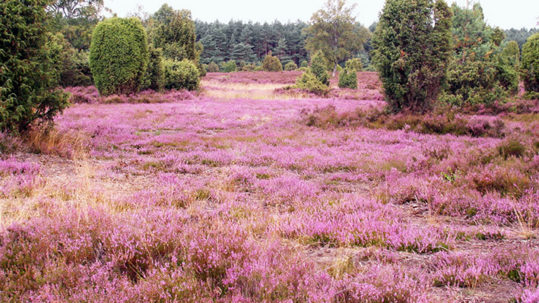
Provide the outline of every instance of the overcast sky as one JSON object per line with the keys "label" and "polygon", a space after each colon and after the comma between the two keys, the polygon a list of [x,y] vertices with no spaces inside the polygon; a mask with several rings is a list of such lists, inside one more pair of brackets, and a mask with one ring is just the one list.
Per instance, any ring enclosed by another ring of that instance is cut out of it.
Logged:
{"label": "overcast sky", "polygon": [[[162,4],[167,3],[175,9],[190,9],[194,19],[206,21],[216,21],[227,22],[232,19],[236,20],[268,22],[278,20],[283,22],[299,20],[308,21],[313,12],[322,7],[325,0],[105,0],[105,5],[121,17],[141,11],[152,13],[156,11]],[[537,27],[539,20],[539,0],[480,0],[488,23],[505,29],[510,28],[532,28]],[[356,16],[358,21],[367,26],[374,22],[383,6],[384,0],[349,0],[349,3],[357,3]],[[467,0],[449,0],[448,3],[456,2],[461,5],[465,4]]]}

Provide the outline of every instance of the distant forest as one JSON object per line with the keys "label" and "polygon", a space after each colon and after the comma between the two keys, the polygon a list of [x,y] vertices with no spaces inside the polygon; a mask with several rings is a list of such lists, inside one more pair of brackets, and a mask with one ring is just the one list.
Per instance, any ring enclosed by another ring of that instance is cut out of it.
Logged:
{"label": "distant forest", "polygon": [[[306,22],[300,21],[285,23],[277,21],[270,23],[257,23],[238,21],[231,21],[227,23],[217,21],[211,22],[195,21],[197,41],[201,42],[204,48],[200,59],[203,64],[214,62],[218,64],[225,61],[234,60],[238,62],[255,63],[261,62],[270,51],[284,63],[292,61],[299,65],[303,61],[309,61],[309,56],[305,46],[307,37],[303,30],[309,26]],[[528,37],[539,31],[538,29],[527,29],[523,28],[505,30],[505,41],[516,41],[521,49]],[[363,60],[364,66],[368,66],[370,62],[370,37],[364,44],[364,49],[356,55]],[[376,27],[376,22],[368,27],[369,34],[373,33]]]}
{"label": "distant forest", "polygon": [[[310,25],[302,21],[283,23],[276,21],[272,23],[257,23],[238,21],[231,21],[227,23],[215,22],[210,23],[197,20],[195,21],[197,41],[201,42],[204,48],[200,59],[202,64],[208,64],[212,62],[219,63],[230,60],[241,61],[250,63],[261,62],[270,51],[284,63],[292,61],[299,65],[303,61],[309,61],[309,56],[305,46],[307,37],[303,30]],[[357,55],[368,64],[368,55],[370,39],[364,45],[364,50]],[[375,29],[376,23],[369,27],[369,33]]]}

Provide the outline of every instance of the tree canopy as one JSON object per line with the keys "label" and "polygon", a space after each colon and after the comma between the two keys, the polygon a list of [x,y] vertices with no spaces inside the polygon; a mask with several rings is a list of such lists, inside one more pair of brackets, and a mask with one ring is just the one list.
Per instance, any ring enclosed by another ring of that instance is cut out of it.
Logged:
{"label": "tree canopy", "polygon": [[356,8],[355,4],[348,6],[346,0],[327,0],[324,7],[313,14],[310,21],[310,25],[305,31],[308,36],[306,43],[306,47],[309,52],[313,53],[320,50],[333,66],[335,71],[338,64],[350,58],[363,49],[363,45],[369,37],[369,30],[357,23],[352,11]]}

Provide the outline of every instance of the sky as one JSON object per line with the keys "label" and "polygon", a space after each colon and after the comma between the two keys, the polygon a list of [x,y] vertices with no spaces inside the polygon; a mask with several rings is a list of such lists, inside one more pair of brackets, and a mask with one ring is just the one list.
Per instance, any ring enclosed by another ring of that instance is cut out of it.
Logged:
{"label": "sky", "polygon": [[[236,20],[260,22],[271,22],[275,20],[283,22],[300,20],[308,21],[314,12],[322,7],[326,0],[104,0],[106,6],[119,16],[123,17],[141,12],[154,13],[164,2],[176,9],[189,9],[194,19],[211,22],[216,20],[227,22],[232,19]],[[539,27],[539,0],[479,0],[483,8],[485,15],[488,24],[506,29],[511,28],[532,28]],[[348,2],[358,4],[355,12],[357,20],[364,25],[368,26],[377,20],[385,0],[348,0]],[[445,0],[449,3],[456,2],[464,7],[466,0]]]}

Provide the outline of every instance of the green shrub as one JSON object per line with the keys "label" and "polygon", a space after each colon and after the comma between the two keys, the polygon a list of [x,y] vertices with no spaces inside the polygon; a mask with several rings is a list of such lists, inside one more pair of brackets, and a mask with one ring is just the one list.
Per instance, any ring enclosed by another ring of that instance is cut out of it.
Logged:
{"label": "green shrub", "polygon": [[513,138],[511,138],[501,143],[497,146],[498,154],[506,159],[512,156],[517,157],[521,157],[525,155],[526,149],[524,145],[519,141]]}
{"label": "green shrub", "polygon": [[454,4],[452,8],[454,14],[452,27],[454,51],[448,69],[448,82],[441,100],[455,105],[491,104],[495,101],[502,100],[518,91],[518,74],[516,64],[518,54],[508,54],[515,53],[511,48],[512,42],[505,51],[500,45],[504,35],[502,31],[491,27],[486,24],[481,6],[477,3],[471,8],[462,8]]}
{"label": "green shrub", "polygon": [[347,60],[345,64],[346,69],[354,70],[358,72],[362,71],[363,67],[363,64],[360,58],[354,58]]}
{"label": "green shrub", "polygon": [[149,47],[149,60],[147,69],[146,73],[146,77],[145,81],[146,81],[144,88],[152,89],[158,91],[163,89],[165,85],[165,70],[164,68],[162,50],[158,48]]}
{"label": "green shrub", "polygon": [[323,54],[321,51],[319,51],[315,53],[316,54],[312,57],[311,64],[311,70],[312,72],[321,83],[325,85],[329,85],[329,76],[327,71],[327,67],[328,63]]}
{"label": "green shrub", "polygon": [[467,104],[491,104],[495,101],[505,98],[511,93],[516,93],[518,89],[518,74],[511,65],[505,64],[500,60],[496,61],[492,60],[484,60],[468,61],[464,65],[453,59],[448,68],[447,85],[445,91],[440,99],[447,103],[459,106]]}
{"label": "green shrub", "polygon": [[236,72],[237,70],[237,65],[235,61],[233,60],[229,60],[231,61],[223,62],[221,63],[221,67],[219,68],[223,71],[222,72],[228,73],[232,72]]}
{"label": "green shrub", "polygon": [[357,89],[358,85],[357,73],[355,69],[345,68],[339,75],[339,82],[338,84],[340,88],[346,88]]}
{"label": "green shrub", "polygon": [[137,93],[143,85],[149,58],[146,33],[139,19],[135,18],[124,19],[115,17],[103,21],[98,24],[93,32],[90,50],[90,66],[94,79],[95,84],[101,95],[122,94]]}
{"label": "green shrub", "polygon": [[255,64],[245,64],[242,68],[241,70],[243,71],[250,72],[255,71],[257,67]]}
{"label": "green shrub", "polygon": [[71,58],[71,64],[72,68],[65,68],[61,75],[60,85],[64,86],[89,86],[94,84],[92,75],[89,63],[89,51],[83,51],[75,50]]}
{"label": "green shrub", "polygon": [[54,89],[58,86],[59,70],[58,61],[59,49],[53,47],[48,43],[51,39],[43,25],[49,22],[47,13],[45,9],[49,1],[41,0],[2,0],[0,6],[0,131],[24,132],[35,122],[41,122],[52,121],[56,114],[60,112],[68,106],[67,95],[60,90]]}
{"label": "green shrub", "polygon": [[297,64],[293,61],[289,61],[285,66],[285,70],[288,71],[293,71],[298,69],[298,68]]}
{"label": "green shrub", "polygon": [[195,64],[190,61],[185,59],[181,61],[167,59],[164,61],[165,71],[165,87],[168,89],[177,89],[198,90],[200,82],[200,78],[199,71]]}
{"label": "green shrub", "polygon": [[437,98],[445,78],[447,66],[451,52],[451,10],[443,0],[420,0],[416,1],[400,0],[387,0],[383,10],[372,41],[374,49],[373,58],[379,72],[383,85],[387,101],[393,111],[399,111],[406,108],[416,111],[424,111],[430,109]]}
{"label": "green shrub", "polygon": [[211,73],[219,72],[219,67],[216,63],[212,61],[212,62],[209,63],[207,67],[207,71]]}
{"label": "green shrub", "polygon": [[282,65],[278,57],[274,56],[272,56],[271,51],[264,59],[262,63],[263,70],[265,71],[274,72],[278,72],[282,71]]}
{"label": "green shrub", "polygon": [[506,44],[504,48],[503,47],[502,55],[501,55],[504,61],[505,60],[507,64],[511,65],[516,71],[519,71],[520,67],[520,49],[518,43],[515,41],[511,41]]}
{"label": "green shrub", "polygon": [[50,34],[46,46],[51,52],[53,63],[54,65],[59,67],[56,79],[61,87],[74,86],[88,86],[93,84],[88,59],[88,52],[75,50],[60,32],[54,35]]}
{"label": "green shrub", "polygon": [[526,91],[537,98],[539,97],[539,33],[535,33],[537,34],[532,35],[523,46],[522,51],[522,60],[521,73],[524,84]]}
{"label": "green shrub", "polygon": [[307,71],[303,73],[301,77],[296,81],[295,87],[304,90],[314,93],[318,95],[323,95],[328,94],[329,90],[328,86],[324,84],[320,81],[318,79],[315,75],[311,70],[307,70]]}
{"label": "green shrub", "polygon": [[305,60],[302,60],[300,63],[300,68],[307,68],[309,67],[309,63]]}
{"label": "green shrub", "polygon": [[202,65],[199,61],[196,65],[199,72],[199,77],[202,77],[206,76],[207,72],[206,68],[205,67],[203,63]]}
{"label": "green shrub", "polygon": [[198,64],[197,56],[196,41],[195,24],[192,19],[190,10],[175,10],[166,4],[163,4],[157,12],[151,17],[150,28],[150,37],[153,43],[156,48],[162,48],[164,57],[168,59],[173,59],[179,61],[186,59]]}

